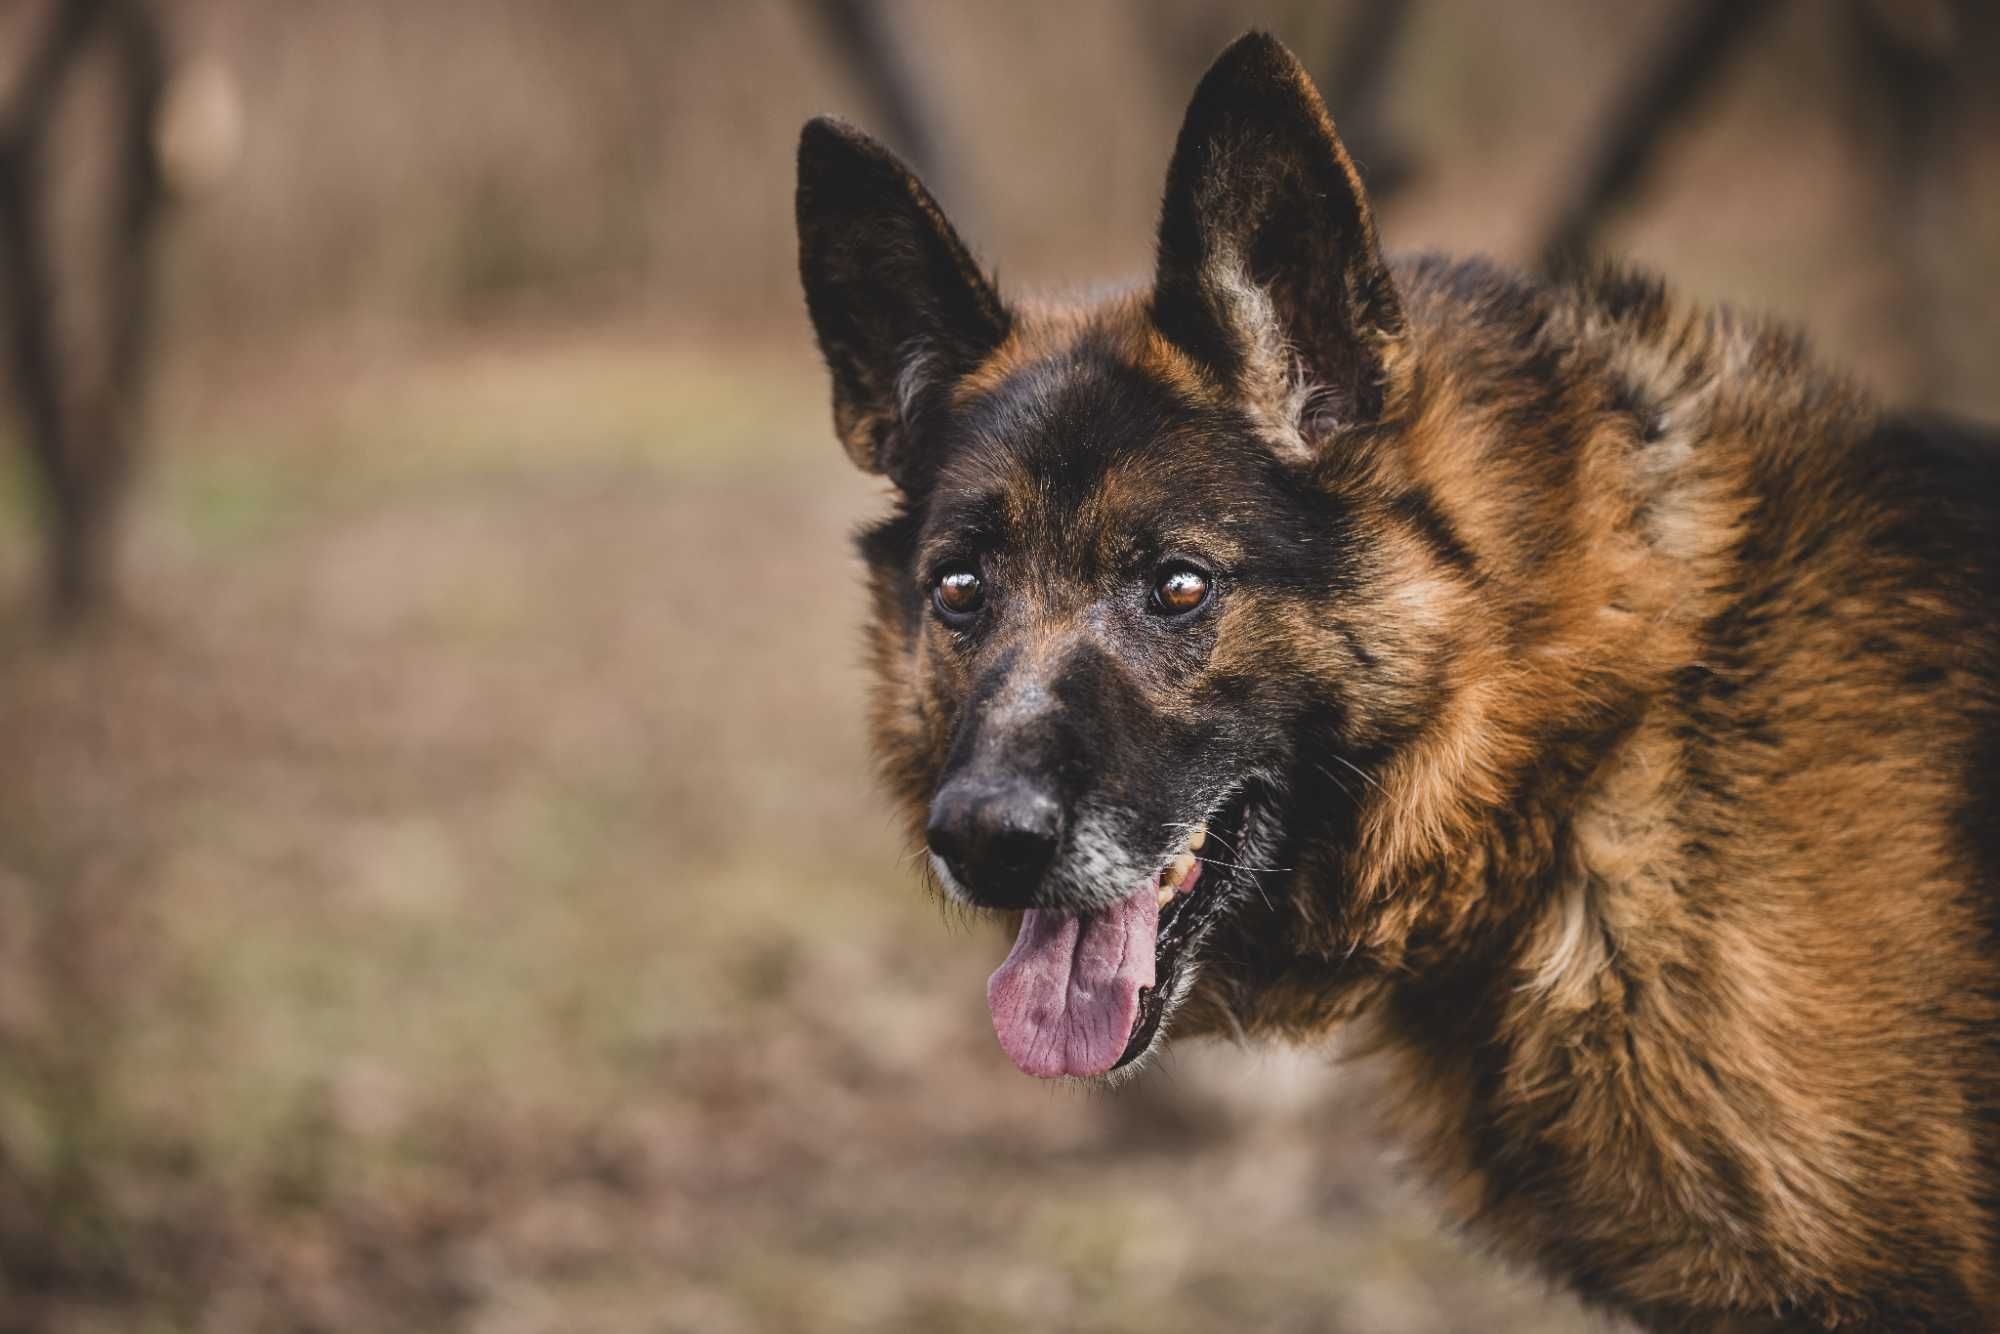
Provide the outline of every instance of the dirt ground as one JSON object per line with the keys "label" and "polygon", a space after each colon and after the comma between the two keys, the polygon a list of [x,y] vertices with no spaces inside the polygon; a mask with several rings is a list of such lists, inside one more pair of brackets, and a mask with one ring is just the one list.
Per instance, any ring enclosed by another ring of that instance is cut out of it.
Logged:
{"label": "dirt ground", "polygon": [[1017,1076],[990,1036],[981,983],[1005,944],[926,901],[871,785],[860,732],[859,585],[845,536],[879,502],[833,444],[805,348],[721,348],[639,332],[627,336],[498,338],[424,359],[270,375],[227,397],[163,394],[160,449],[132,512],[127,611],[104,628],[51,643],[33,615],[30,527],[19,482],[0,505],[0,1247],[0,1331],[425,1331],[1146,1330],[1544,1331],[1601,1326],[1441,1233],[1372,1130],[1365,1069],[1222,1049],[1182,1051],[1128,1092],[1085,1097]]}
{"label": "dirt ground", "polygon": [[[1006,943],[928,902],[873,786],[861,736],[860,586],[847,535],[882,502],[835,445],[795,283],[791,158],[802,118],[829,109],[881,125],[802,4],[649,0],[303,5],[210,0],[171,6],[181,45],[240,79],[246,137],[234,176],[176,214],[161,281],[162,374],[127,535],[123,612],[58,640],[37,614],[34,525],[9,403],[0,414],[0,1334],[347,1334],[734,1334],[739,1331],[1562,1331],[1606,1326],[1446,1234],[1371,1115],[1370,1072],[1331,1057],[1188,1047],[1121,1094],[1087,1096],[1016,1075],[991,1035],[982,984]],[[1849,18],[1891,6],[1798,6],[1781,12],[1612,220],[1611,249],[1668,272],[1685,292],[1791,318],[1889,400],[2000,416],[2000,107],[1976,57],[1949,132],[1914,159],[1871,83]],[[1342,6],[1320,3],[904,4],[892,6],[963,158],[954,213],[1012,293],[1144,274],[1165,156],[1205,53],[1146,44],[1199,10],[1315,43]],[[1417,169],[1382,217],[1390,246],[1529,257],[1605,114],[1680,5],[1515,0],[1506,6],[1420,5],[1393,69],[1393,118]]]}

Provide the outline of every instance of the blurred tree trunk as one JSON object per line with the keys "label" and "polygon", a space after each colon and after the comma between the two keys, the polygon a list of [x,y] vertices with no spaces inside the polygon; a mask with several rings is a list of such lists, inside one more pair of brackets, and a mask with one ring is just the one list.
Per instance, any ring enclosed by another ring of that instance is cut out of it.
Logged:
{"label": "blurred tree trunk", "polygon": [[1775,0],[1685,0],[1669,34],[1630,81],[1627,95],[1614,106],[1576,179],[1566,205],[1548,232],[1541,251],[1544,269],[1560,268],[1590,251],[1610,211],[1634,194],[1654,163],[1666,132],[1685,119],[1690,109],[1717,86],[1731,58],[1776,5]]}
{"label": "blurred tree trunk", "polygon": [[884,138],[907,159],[929,189],[961,225],[975,223],[975,201],[967,198],[956,155],[946,150],[940,114],[878,0],[813,0],[812,8],[839,55],[884,118]]}
{"label": "blurred tree trunk", "polygon": [[1873,178],[1867,184],[1862,216],[1876,231],[1876,247],[1894,282],[1882,300],[1881,323],[1894,345],[1902,395],[1929,403],[1951,392],[1949,333],[1939,314],[1950,307],[1956,273],[1939,257],[1958,253],[1949,232],[1963,209],[1963,187],[1952,167],[1955,134],[1963,120],[1968,82],[1990,67],[1991,40],[1977,37],[1982,21],[1991,29],[1992,13],[1973,0],[1856,0],[1848,6],[1847,43],[1852,78],[1846,109],[1855,137],[1873,152]]}
{"label": "blurred tree trunk", "polygon": [[[1411,181],[1416,165],[1405,141],[1394,131],[1392,114],[1395,59],[1415,6],[1410,0],[1351,0],[1333,5],[1320,0],[1293,0],[1278,26],[1312,76],[1343,143],[1360,172],[1371,199],[1378,207]],[[1197,81],[1227,45],[1245,32],[1248,21],[1237,8],[1202,0],[1146,0],[1130,9],[1138,44],[1151,50],[1163,97],[1177,112],[1184,107]]]}
{"label": "blurred tree trunk", "polygon": [[[147,359],[154,243],[163,192],[153,139],[166,79],[164,42],[155,16],[142,0],[58,0],[0,129],[0,270],[10,307],[6,315],[13,375],[26,420],[26,440],[45,496],[49,528],[48,578],[51,610],[61,620],[73,619],[100,603],[108,582],[111,529],[133,456]],[[78,365],[57,328],[57,271],[51,246],[48,154],[62,94],[93,40],[107,43],[119,105],[111,150],[116,167],[105,203],[112,220],[99,280],[106,313],[99,371],[93,376]]]}
{"label": "blurred tree trunk", "polygon": [[1413,157],[1393,130],[1390,115],[1390,74],[1413,8],[1408,0],[1361,0],[1355,15],[1312,60],[1312,72],[1321,89],[1338,132],[1377,207],[1408,183],[1414,171]]}

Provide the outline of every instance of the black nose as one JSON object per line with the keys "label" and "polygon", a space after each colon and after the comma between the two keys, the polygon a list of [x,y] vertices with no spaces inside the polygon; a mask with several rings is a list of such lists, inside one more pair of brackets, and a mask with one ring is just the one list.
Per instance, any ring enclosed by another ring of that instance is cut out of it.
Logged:
{"label": "black nose", "polygon": [[929,848],[947,863],[955,879],[979,904],[996,908],[1032,907],[1043,874],[1054,859],[1064,829],[1061,806],[1052,794],[1026,781],[965,776],[948,781],[934,796],[926,831]]}

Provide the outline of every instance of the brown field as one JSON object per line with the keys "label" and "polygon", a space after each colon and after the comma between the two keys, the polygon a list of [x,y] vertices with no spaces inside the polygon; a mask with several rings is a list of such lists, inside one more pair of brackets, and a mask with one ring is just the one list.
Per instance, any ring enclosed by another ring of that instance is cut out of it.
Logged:
{"label": "brown field", "polygon": [[[790,151],[806,114],[873,115],[795,2],[344,0],[338,7],[190,0],[171,9],[181,51],[234,72],[248,129],[232,175],[177,208],[164,253],[151,445],[128,512],[121,606],[79,633],[51,635],[38,607],[34,494],[14,441],[0,438],[0,1334],[1001,1330],[1553,1331],[1599,1325],[1446,1235],[1375,1133],[1367,1069],[1311,1055],[1190,1047],[1121,1094],[1087,1096],[1017,1076],[991,1037],[982,984],[1005,942],[926,900],[873,786],[861,736],[860,585],[846,536],[881,500],[834,443],[793,273]],[[1610,244],[1676,275],[1691,293],[1787,315],[1889,397],[2000,415],[2000,91],[1972,88],[1930,177],[1906,179],[1838,24],[1793,5],[1671,141],[1652,180],[1613,220]],[[1190,0],[1004,6],[887,0],[963,164],[950,203],[1011,290],[1143,274],[1157,187],[1194,64],[1153,41]],[[1595,122],[1673,7],[1517,0],[1503,6],[1420,4],[1395,64],[1392,108],[1420,171],[1382,213],[1388,242],[1528,256]],[[1305,44],[1354,6],[1260,0],[1227,11]]]}

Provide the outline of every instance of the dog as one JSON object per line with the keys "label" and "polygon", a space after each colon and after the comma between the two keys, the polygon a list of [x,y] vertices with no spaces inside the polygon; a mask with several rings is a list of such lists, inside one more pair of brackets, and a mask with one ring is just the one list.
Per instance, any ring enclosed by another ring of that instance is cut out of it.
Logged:
{"label": "dog", "polygon": [[1223,53],[1194,91],[1166,178],[1152,285],[1075,308],[1004,299],[912,172],[869,137],[827,118],[803,129],[796,200],[802,279],[846,453],[893,484],[894,509],[858,538],[870,585],[873,743],[942,894],[1013,922],[1016,941],[987,986],[999,1046],[1030,1076],[1114,1081],[1174,1034],[1314,1042],[1349,1027],[1387,1058],[1414,1149],[1451,1211],[1499,1250],[1649,1329],[2000,1328],[2000,440],[1973,427],[1885,414],[1781,327],[1677,303],[1653,277],[1600,267],[1557,283],[1442,256],[1385,259],[1363,186],[1307,74],[1277,40],[1253,32]]}

